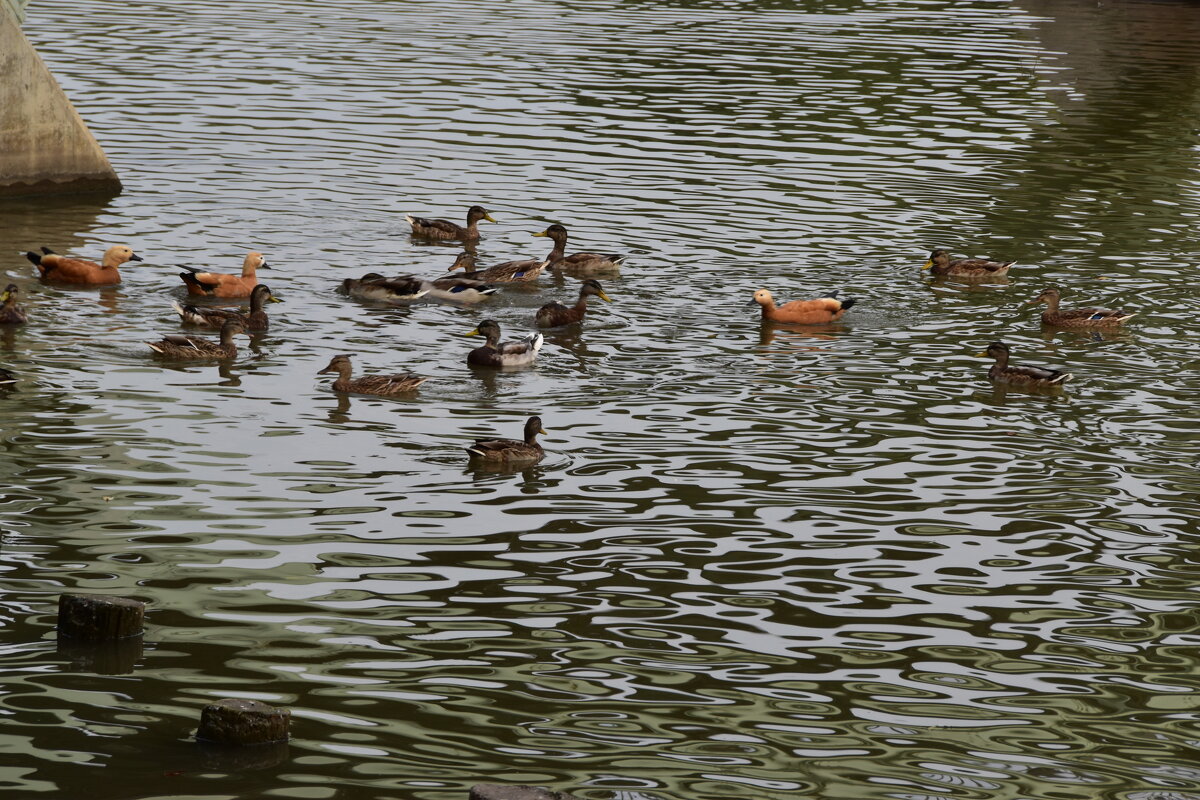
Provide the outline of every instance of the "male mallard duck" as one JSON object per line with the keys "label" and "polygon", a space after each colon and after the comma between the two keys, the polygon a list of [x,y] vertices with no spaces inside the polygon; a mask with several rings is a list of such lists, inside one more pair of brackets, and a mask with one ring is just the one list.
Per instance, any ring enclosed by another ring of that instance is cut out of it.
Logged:
{"label": "male mallard duck", "polygon": [[212,328],[221,328],[227,320],[239,320],[248,331],[266,331],[269,327],[269,320],[264,307],[266,302],[283,302],[272,295],[271,290],[264,284],[258,284],[250,294],[250,313],[246,314],[240,311],[205,307],[198,307],[194,305],[182,305],[177,301],[172,301],[172,305],[184,323]]}
{"label": "male mallard duck", "polygon": [[467,448],[470,460],[503,464],[524,463],[531,464],[541,460],[544,455],[544,449],[536,440],[537,435],[546,433],[538,416],[528,418],[524,428],[524,441],[508,439],[486,439],[476,440],[472,446]]}
{"label": "male mallard duck", "polygon": [[221,328],[219,343],[209,339],[179,335],[167,335],[159,342],[146,342],[156,353],[165,357],[187,359],[234,358],[238,352],[233,336],[247,332],[243,324],[240,320],[227,320]]}
{"label": "male mallard duck", "polygon": [[465,227],[444,219],[430,219],[405,215],[412,228],[412,235],[417,237],[442,240],[459,240],[470,241],[477,240],[480,236],[477,227],[479,220],[485,220],[495,222],[487,210],[477,204],[468,210],[467,223]]}
{"label": "male mallard duck", "polygon": [[0,368],[0,385],[8,385],[16,383],[18,379],[17,375],[8,369]]}
{"label": "male mallard duck", "polygon": [[582,321],[587,311],[587,297],[595,296],[606,302],[611,301],[597,280],[590,279],[582,282],[577,302],[572,308],[558,302],[552,302],[544,305],[535,313],[535,324],[539,327],[558,327]]}
{"label": "male mallard duck", "polygon": [[389,375],[375,375],[351,378],[352,366],[349,355],[337,355],[331,359],[328,365],[316,374],[337,373],[338,377],[331,385],[335,391],[353,393],[386,396],[398,395],[413,391],[429,378],[410,373]]}
{"label": "male mallard duck", "polygon": [[16,284],[9,284],[0,295],[0,324],[21,324],[27,322],[27,315],[23,308],[16,304],[16,300],[19,290]]}
{"label": "male mallard duck", "polygon": [[1044,324],[1062,327],[1110,327],[1119,325],[1135,315],[1119,310],[1100,308],[1089,308],[1070,310],[1059,310],[1060,292],[1055,288],[1046,288],[1036,297],[1026,302],[1025,305],[1045,304],[1049,307],[1041,313],[1041,319]]}
{"label": "male mallard duck", "polygon": [[43,280],[69,284],[104,285],[120,283],[119,265],[132,261],[143,261],[128,246],[116,245],[107,249],[100,264],[81,259],[60,256],[48,248],[42,247],[42,255],[27,251],[26,256],[38,269]]}
{"label": "male mallard duck", "polygon": [[988,378],[994,382],[1039,386],[1056,386],[1068,382],[1072,377],[1071,373],[1031,366],[1009,365],[1010,348],[1004,343],[998,341],[990,344],[985,352],[979,353],[977,357],[990,357],[995,359],[995,363],[988,371]]}
{"label": "male mallard duck", "polygon": [[840,319],[856,302],[855,298],[838,299],[836,290],[816,299],[791,301],[777,307],[769,290],[761,289],[754,293],[752,303],[758,303],[762,308],[762,319],[771,321],[795,324],[817,324],[833,322]]}
{"label": "male mallard duck", "polygon": [[542,333],[533,333],[520,340],[500,343],[501,331],[500,326],[494,320],[484,320],[466,336],[482,335],[486,336],[486,344],[471,351],[467,358],[468,364],[494,367],[517,366],[533,363],[543,343]]}
{"label": "male mallard duck", "polygon": [[929,269],[933,275],[940,276],[975,277],[1004,276],[1017,261],[1000,262],[983,259],[965,259],[951,260],[950,254],[946,251],[941,249],[935,249],[931,253],[928,261],[922,266],[922,270]]}
{"label": "male mallard duck", "polygon": [[531,259],[506,262],[483,269],[473,270],[468,269],[474,262],[473,257],[465,258],[461,255],[451,267],[451,272],[460,268],[466,270],[464,277],[471,280],[483,281],[489,283],[502,283],[529,282],[535,280],[549,264],[548,260]]}
{"label": "male mallard duck", "polygon": [[618,272],[626,256],[617,254],[577,253],[566,257],[565,250],[568,238],[567,230],[561,224],[552,224],[542,232],[532,234],[536,237],[550,237],[555,244],[548,258],[550,262],[550,269],[560,270],[577,273],[607,273]]}
{"label": "male mallard duck", "polygon": [[[430,281],[429,297],[458,304],[473,304],[486,300],[501,288],[482,281],[464,277],[457,277],[452,274]],[[451,273],[458,269],[471,270],[475,263],[475,258],[471,253],[464,252],[459,254],[450,269]]]}
{"label": "male mallard duck", "polygon": [[409,275],[387,278],[377,273],[369,273],[358,279],[344,279],[340,291],[350,296],[358,299],[396,304],[408,304],[422,298],[430,292],[433,287],[428,281]]}
{"label": "male mallard duck", "polygon": [[192,267],[182,267],[189,271],[178,274],[187,287],[188,293],[192,295],[226,298],[239,298],[248,297],[257,283],[256,269],[269,268],[263,255],[258,252],[249,252],[244,259],[241,275],[202,272]]}

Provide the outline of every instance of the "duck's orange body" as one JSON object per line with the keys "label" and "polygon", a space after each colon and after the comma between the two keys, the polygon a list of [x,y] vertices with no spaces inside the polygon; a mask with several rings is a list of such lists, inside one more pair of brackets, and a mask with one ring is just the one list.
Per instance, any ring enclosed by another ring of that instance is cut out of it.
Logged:
{"label": "duck's orange body", "polygon": [[128,246],[113,246],[106,251],[100,264],[82,259],[65,257],[54,253],[43,246],[41,255],[31,252],[26,253],[26,257],[37,266],[42,280],[52,282],[83,285],[110,285],[120,283],[119,265],[132,261],[143,261]]}
{"label": "duck's orange body", "polygon": [[761,306],[763,319],[777,322],[795,324],[820,324],[838,321],[855,302],[854,298],[837,299],[835,291],[829,296],[808,300],[795,300],[777,307],[769,290],[762,289],[755,292],[753,300]]}
{"label": "duck's orange body", "polygon": [[264,256],[257,252],[249,252],[245,258],[241,275],[237,275],[191,271],[179,274],[185,284],[189,295],[226,298],[242,298],[249,297],[258,283],[256,269],[267,267]]}

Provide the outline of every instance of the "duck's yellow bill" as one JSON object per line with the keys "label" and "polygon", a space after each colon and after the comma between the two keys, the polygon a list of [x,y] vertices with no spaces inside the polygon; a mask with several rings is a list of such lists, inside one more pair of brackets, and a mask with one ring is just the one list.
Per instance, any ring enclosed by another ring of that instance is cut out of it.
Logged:
{"label": "duck's yellow bill", "polygon": [[485,212],[484,217],[487,221],[495,223],[496,221],[490,214]]}
{"label": "duck's yellow bill", "polygon": [[987,351],[983,351],[976,354],[974,355],[977,357],[989,357],[989,355]]}
{"label": "duck's yellow bill", "polygon": [[276,303],[281,303],[284,301],[283,300],[273,295],[272,294],[269,298],[269,302]]}
{"label": "duck's yellow bill", "polygon": [[479,334],[479,332],[478,328],[476,328],[465,334],[465,336],[475,336]]}
{"label": "duck's yellow bill", "polygon": [[920,268],[923,270],[927,270],[931,268],[933,264],[932,260],[928,260],[930,261],[925,262],[923,266]]}
{"label": "duck's yellow bill", "polygon": [[549,236],[547,231],[543,231],[541,232],[532,234],[533,237],[545,237]]}
{"label": "duck's yellow bill", "polygon": [[603,301],[607,302],[611,302],[611,300],[605,292],[601,291],[598,295]]}

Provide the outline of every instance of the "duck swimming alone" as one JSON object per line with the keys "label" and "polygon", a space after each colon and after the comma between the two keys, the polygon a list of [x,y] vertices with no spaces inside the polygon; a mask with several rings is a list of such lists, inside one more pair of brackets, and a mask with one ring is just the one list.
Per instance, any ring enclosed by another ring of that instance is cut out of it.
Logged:
{"label": "duck swimming alone", "polygon": [[532,236],[551,238],[554,244],[548,259],[550,263],[548,268],[578,274],[619,273],[620,267],[627,256],[618,254],[576,253],[569,256],[564,255],[569,233],[561,224],[552,224],[545,230]]}
{"label": "duck swimming alone", "polygon": [[269,327],[269,320],[264,307],[266,302],[283,302],[275,297],[265,284],[258,284],[251,293],[249,315],[240,311],[205,307],[198,307],[194,305],[182,305],[177,301],[172,301],[173,307],[180,316],[183,323],[219,329],[229,320],[239,320],[248,331],[266,331]]}
{"label": "duck swimming alone", "polygon": [[82,259],[60,256],[48,248],[42,247],[42,255],[27,251],[26,256],[38,269],[42,280],[67,284],[98,285],[108,285],[120,283],[119,266],[130,261],[140,262],[144,260],[126,245],[116,245],[107,249],[100,264]]}
{"label": "duck swimming alone", "polygon": [[922,266],[922,270],[930,270],[935,276],[979,277],[1004,276],[1017,261],[1000,262],[983,259],[965,259],[951,260],[950,254],[946,251],[941,249],[935,249],[931,253],[928,261]]}
{"label": "duck swimming alone", "polygon": [[410,373],[387,375],[374,375],[351,378],[352,370],[351,355],[335,355],[326,367],[316,374],[337,373],[339,377],[330,385],[333,390],[340,392],[386,396],[393,396],[414,391],[429,378]]}
{"label": "duck swimming alone", "polygon": [[27,322],[27,315],[23,308],[17,305],[16,301],[19,290],[18,286],[10,283],[0,294],[0,324],[22,324]]}
{"label": "duck swimming alone", "polygon": [[190,295],[226,298],[240,298],[249,297],[257,283],[256,270],[269,268],[264,256],[258,252],[250,252],[245,256],[241,275],[203,272],[191,267],[183,267],[187,272],[179,273]]}
{"label": "duck swimming alone", "polygon": [[219,343],[209,339],[175,334],[166,336],[160,341],[146,343],[155,353],[165,357],[183,359],[210,359],[214,358],[231,359],[237,355],[237,348],[233,337],[246,332],[244,325],[239,320],[227,320],[221,328]]}
{"label": "duck swimming alone", "polygon": [[996,361],[988,371],[988,376],[993,382],[1042,387],[1058,386],[1067,382],[1073,377],[1071,373],[1032,366],[1009,365],[1010,349],[1005,343],[998,341],[990,344],[986,351],[976,354],[980,357],[991,357]]}
{"label": "duck swimming alone", "polygon": [[605,302],[611,302],[598,280],[590,279],[582,282],[577,302],[573,306],[569,307],[559,302],[552,302],[544,305],[535,313],[535,325],[545,328],[562,326],[582,321],[587,311],[587,298],[591,296],[598,297]]}
{"label": "duck swimming alone", "polygon": [[1136,314],[1119,310],[1100,308],[1089,308],[1069,310],[1059,310],[1061,294],[1057,288],[1046,288],[1036,297],[1026,302],[1025,305],[1045,304],[1049,307],[1041,313],[1041,320],[1044,324],[1061,327],[1112,327],[1120,325]]}
{"label": "duck swimming alone", "polygon": [[533,363],[545,339],[541,333],[531,333],[523,339],[500,343],[501,331],[499,324],[489,319],[483,321],[466,336],[483,335],[488,339],[484,345],[473,350],[468,354],[467,363],[471,365],[495,367],[520,366]]}
{"label": "duck swimming alone", "polygon": [[479,221],[484,220],[491,222],[496,222],[485,208],[477,204],[469,208],[467,215],[467,223],[465,227],[444,219],[431,219],[406,215],[406,219],[412,227],[412,235],[416,237],[441,240],[452,240],[473,241],[481,238],[477,228]]}
{"label": "duck swimming alone", "polygon": [[754,292],[752,303],[758,303],[762,308],[762,319],[771,321],[794,324],[821,324],[839,320],[856,302],[856,298],[846,298],[842,300],[837,298],[838,290],[816,299],[791,301],[777,307],[771,293],[764,288]]}
{"label": "duck swimming alone", "polygon": [[522,464],[533,464],[544,458],[544,449],[536,440],[537,435],[546,433],[539,416],[532,416],[527,421],[524,428],[524,441],[508,439],[486,439],[476,440],[472,446],[467,448],[467,453],[472,461],[503,465]]}

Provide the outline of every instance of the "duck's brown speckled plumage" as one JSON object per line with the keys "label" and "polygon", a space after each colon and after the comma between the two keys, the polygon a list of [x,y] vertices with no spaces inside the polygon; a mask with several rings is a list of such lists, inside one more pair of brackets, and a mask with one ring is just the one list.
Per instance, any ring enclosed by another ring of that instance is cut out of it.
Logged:
{"label": "duck's brown speckled plumage", "polygon": [[495,222],[488,211],[481,206],[475,205],[468,210],[466,227],[444,219],[431,219],[406,215],[406,220],[411,224],[413,236],[426,239],[472,241],[480,239],[480,235],[477,229],[478,222],[484,220]]}
{"label": "duck's brown speckled plumage", "polygon": [[544,259],[531,259],[506,262],[483,269],[469,270],[467,266],[474,261],[460,258],[451,268],[452,271],[458,269],[468,269],[462,277],[491,284],[502,283],[526,283],[537,279],[550,262]]}
{"label": "duck's brown speckled plumage", "polygon": [[933,275],[940,276],[975,277],[1005,276],[1009,270],[1016,262],[1012,261],[1005,262],[971,258],[953,260],[947,251],[940,249],[935,249],[931,253],[928,261],[923,265],[922,269],[929,269]]}
{"label": "duck's brown speckled plumage", "polygon": [[351,355],[339,355],[332,358],[327,366],[317,374],[336,373],[338,376],[331,385],[334,391],[383,396],[394,396],[414,391],[429,378],[411,373],[352,377]]}
{"label": "duck's brown speckled plumage", "polygon": [[544,449],[536,440],[537,435],[545,433],[539,416],[533,416],[528,419],[524,428],[524,441],[509,439],[485,439],[477,440],[467,450],[469,457],[472,461],[505,465],[517,463],[532,464],[543,459]]}
{"label": "duck's brown speckled plumage", "polygon": [[581,322],[587,311],[587,298],[593,296],[597,297],[608,303],[610,299],[597,280],[591,279],[582,282],[577,302],[571,307],[559,302],[548,303],[539,308],[535,315],[535,324],[542,328],[556,327]]}
{"label": "duck's brown speckled plumage", "polygon": [[1100,308],[1090,308],[1063,310],[1059,308],[1061,297],[1059,290],[1054,288],[1046,288],[1036,297],[1025,304],[1030,305],[1044,303],[1049,307],[1041,313],[1041,320],[1044,324],[1061,327],[1114,327],[1122,324],[1135,314],[1120,310]]}
{"label": "duck's brown speckled plumage", "polygon": [[0,295],[0,324],[24,324],[28,318],[24,309],[16,304],[19,288],[14,284],[9,284]]}
{"label": "duck's brown speckled plumage", "polygon": [[559,270],[576,275],[617,274],[627,256],[619,254],[607,254],[584,252],[565,255],[568,233],[563,225],[552,224],[543,232],[532,234],[536,237],[550,237],[555,245],[547,258],[550,263],[548,269]]}
{"label": "duck's brown speckled plumage", "polygon": [[187,324],[219,329],[229,320],[239,320],[248,331],[265,331],[269,329],[269,320],[264,307],[266,302],[282,302],[273,296],[270,289],[264,284],[257,284],[250,296],[250,309],[249,314],[236,310],[202,307],[181,304],[173,300],[173,306],[183,322]]}
{"label": "duck's brown speckled plumage", "polygon": [[484,320],[467,336],[484,335],[488,341],[482,346],[474,349],[468,354],[467,361],[469,365],[496,367],[519,366],[533,363],[543,343],[543,336],[539,333],[533,333],[520,340],[500,343],[501,333],[500,325],[492,320]]}
{"label": "duck's brown speckled plumage", "polygon": [[225,359],[234,358],[237,354],[237,348],[233,338],[237,335],[245,333],[245,328],[239,320],[230,320],[225,322],[221,329],[219,341],[198,337],[179,335],[168,335],[158,342],[146,342],[156,354],[164,357],[182,359],[207,359],[220,358]]}
{"label": "duck's brown speckled plumage", "polygon": [[989,378],[992,382],[1031,386],[1052,387],[1060,386],[1070,380],[1073,376],[1067,372],[1031,366],[1009,364],[1010,350],[1005,343],[997,341],[990,344],[985,352],[977,354],[981,357],[991,357],[996,361],[988,371]]}

